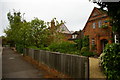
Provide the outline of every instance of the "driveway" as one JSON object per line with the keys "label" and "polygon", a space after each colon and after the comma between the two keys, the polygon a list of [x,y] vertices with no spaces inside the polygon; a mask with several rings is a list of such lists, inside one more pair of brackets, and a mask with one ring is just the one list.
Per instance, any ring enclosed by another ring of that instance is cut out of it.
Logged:
{"label": "driveway", "polygon": [[97,58],[89,58],[90,64],[90,78],[102,78],[104,80],[106,77],[101,69],[100,70],[99,63],[99,59]]}

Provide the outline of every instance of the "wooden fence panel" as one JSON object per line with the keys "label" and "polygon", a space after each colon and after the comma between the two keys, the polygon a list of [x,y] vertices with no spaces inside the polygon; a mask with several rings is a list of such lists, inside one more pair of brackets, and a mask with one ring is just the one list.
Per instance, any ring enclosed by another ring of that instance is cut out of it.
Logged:
{"label": "wooden fence panel", "polygon": [[55,69],[64,74],[66,74],[73,78],[89,78],[89,58],[81,56],[68,54],[61,53],[57,52],[53,52],[41,50],[35,50],[31,49],[27,50],[26,48],[25,53],[25,54],[31,57],[39,62],[40,62],[47,65],[51,68]]}

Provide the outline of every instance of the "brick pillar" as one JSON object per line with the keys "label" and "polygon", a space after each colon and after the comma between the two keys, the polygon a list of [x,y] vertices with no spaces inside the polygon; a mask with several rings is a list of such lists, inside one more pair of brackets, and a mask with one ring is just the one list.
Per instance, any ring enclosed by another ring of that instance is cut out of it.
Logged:
{"label": "brick pillar", "polygon": [[96,43],[97,50],[97,54],[100,55],[101,51],[101,43],[100,36],[97,36],[97,45]]}

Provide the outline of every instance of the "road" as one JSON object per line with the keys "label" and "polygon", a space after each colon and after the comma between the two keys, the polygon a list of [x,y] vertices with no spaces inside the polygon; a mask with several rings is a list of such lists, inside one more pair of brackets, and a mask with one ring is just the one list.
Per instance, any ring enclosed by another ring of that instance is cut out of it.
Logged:
{"label": "road", "polygon": [[22,55],[16,53],[12,50],[9,48],[5,48],[3,49],[2,58],[2,77],[5,78],[44,78],[44,77],[46,74],[44,70],[40,70],[39,68],[39,70],[37,69],[31,64],[25,61],[22,57]]}

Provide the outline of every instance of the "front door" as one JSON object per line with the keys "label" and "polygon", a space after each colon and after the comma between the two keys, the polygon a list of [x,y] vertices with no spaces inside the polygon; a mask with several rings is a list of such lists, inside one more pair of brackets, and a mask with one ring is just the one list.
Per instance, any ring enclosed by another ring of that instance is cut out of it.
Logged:
{"label": "front door", "polygon": [[108,40],[104,39],[102,41],[101,39],[101,43],[102,53],[105,47],[108,42]]}

